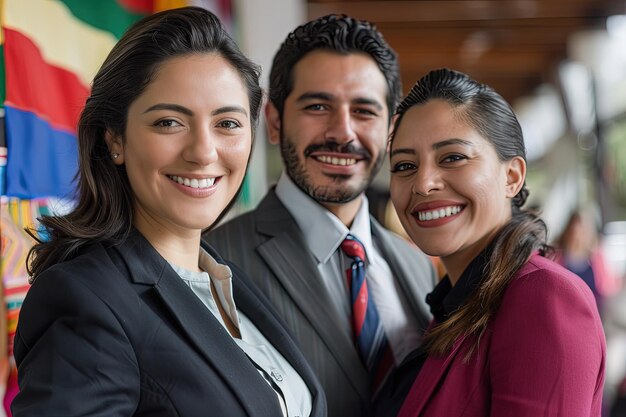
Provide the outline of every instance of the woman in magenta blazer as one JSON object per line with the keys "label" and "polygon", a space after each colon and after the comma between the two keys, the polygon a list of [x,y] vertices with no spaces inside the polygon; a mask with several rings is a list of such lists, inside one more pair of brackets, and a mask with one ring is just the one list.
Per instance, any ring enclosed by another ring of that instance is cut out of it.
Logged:
{"label": "woman in magenta blazer", "polygon": [[426,416],[443,417],[534,417],[543,416],[576,417],[600,416],[605,360],[605,340],[593,295],[582,280],[543,256],[548,248],[545,243],[546,229],[542,220],[522,207],[529,193],[525,185],[526,161],[521,128],[510,106],[493,90],[456,71],[442,69],[431,72],[417,82],[399,107],[390,149],[391,171],[391,196],[402,223],[413,240],[427,254],[441,257],[448,274],[426,298],[435,317],[421,347],[389,382],[382,401],[393,399],[382,413],[404,417]]}

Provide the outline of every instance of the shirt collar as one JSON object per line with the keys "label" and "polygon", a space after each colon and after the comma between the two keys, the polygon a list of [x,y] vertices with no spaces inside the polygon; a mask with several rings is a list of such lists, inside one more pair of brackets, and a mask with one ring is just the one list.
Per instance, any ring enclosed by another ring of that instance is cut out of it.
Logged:
{"label": "shirt collar", "polygon": [[345,226],[337,217],[301,190],[283,170],[275,190],[278,198],[294,218],[305,238],[306,243],[316,259],[317,263],[326,263],[337,250],[349,232],[363,243],[366,253],[373,253],[370,219],[368,209],[368,202],[365,196],[361,196],[362,202],[350,230]]}
{"label": "shirt collar", "polygon": [[491,245],[488,245],[477,257],[473,259],[464,271],[454,287],[452,287],[449,277],[447,275],[437,284],[432,292],[426,296],[426,301],[430,307],[431,312],[437,322],[443,322],[453,313],[463,306],[472,293],[478,288],[481,283],[484,276],[484,270],[488,263]]}
{"label": "shirt collar", "polygon": [[217,262],[204,248],[200,248],[198,265],[202,271],[198,272],[191,271],[177,265],[168,262],[177,274],[188,281],[196,281],[205,282],[217,280],[221,282],[228,282],[232,281],[232,272],[228,265]]}

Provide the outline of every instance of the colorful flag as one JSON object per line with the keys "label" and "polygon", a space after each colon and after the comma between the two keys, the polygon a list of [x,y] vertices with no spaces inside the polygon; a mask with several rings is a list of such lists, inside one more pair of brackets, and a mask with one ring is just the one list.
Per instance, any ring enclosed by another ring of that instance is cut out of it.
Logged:
{"label": "colorful flag", "polygon": [[51,196],[71,198],[73,190],[72,181],[77,169],[77,152],[76,133],[78,116],[89,93],[89,84],[108,53],[126,27],[143,16],[112,0],[89,2],[81,0],[4,0],[2,18],[4,45],[6,88],[5,111],[7,155],[6,178],[6,195],[24,198],[33,198]]}

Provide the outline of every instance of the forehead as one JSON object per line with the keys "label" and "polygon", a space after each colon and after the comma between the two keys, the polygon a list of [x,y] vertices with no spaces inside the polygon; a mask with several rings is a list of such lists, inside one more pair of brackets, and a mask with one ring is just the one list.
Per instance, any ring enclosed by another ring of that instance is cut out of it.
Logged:
{"label": "forehead", "polygon": [[453,106],[444,100],[438,99],[432,99],[425,103],[412,106],[404,114],[391,144],[392,148],[423,144],[430,146],[438,142],[453,139],[460,139],[472,141],[482,146],[489,143],[464,117],[461,109]]}
{"label": "forehead", "polygon": [[345,54],[324,50],[315,50],[305,55],[294,67],[292,73],[292,90],[290,95],[297,96],[305,92],[317,91],[354,96],[354,95],[377,96],[384,102],[388,92],[386,80],[373,58],[365,53],[358,52]]}
{"label": "forehead", "polygon": [[179,56],[167,59],[158,65],[153,78],[141,95],[137,97],[136,102],[157,100],[162,101],[169,101],[190,105],[217,105],[223,102],[239,102],[243,105],[248,105],[247,89],[241,77],[235,68],[224,58],[220,55],[215,53],[199,53]]}

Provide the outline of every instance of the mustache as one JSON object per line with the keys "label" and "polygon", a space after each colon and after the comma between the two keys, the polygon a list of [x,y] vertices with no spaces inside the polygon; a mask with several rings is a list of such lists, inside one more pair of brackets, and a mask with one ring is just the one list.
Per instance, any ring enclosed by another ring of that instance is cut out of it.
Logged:
{"label": "mustache", "polygon": [[334,141],[328,141],[322,144],[316,144],[310,145],[304,149],[304,153],[305,157],[309,156],[313,153],[323,151],[335,153],[342,153],[351,154],[355,155],[360,156],[366,159],[371,159],[371,153],[365,149],[360,147],[355,146],[352,142],[344,144],[340,144]]}

